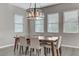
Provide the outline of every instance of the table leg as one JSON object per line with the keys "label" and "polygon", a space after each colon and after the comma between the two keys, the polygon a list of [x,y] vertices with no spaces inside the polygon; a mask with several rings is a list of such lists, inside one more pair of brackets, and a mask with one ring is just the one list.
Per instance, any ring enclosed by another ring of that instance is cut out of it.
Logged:
{"label": "table leg", "polygon": [[44,54],[46,57],[46,47],[44,47]]}
{"label": "table leg", "polygon": [[15,40],[14,48],[14,52],[15,52],[16,46],[16,38]]}
{"label": "table leg", "polygon": [[52,41],[51,44],[52,56],[54,56],[54,46]]}
{"label": "table leg", "polygon": [[17,43],[19,39],[17,37],[15,40],[14,49],[14,53],[16,49],[16,46],[18,49],[18,47]]}

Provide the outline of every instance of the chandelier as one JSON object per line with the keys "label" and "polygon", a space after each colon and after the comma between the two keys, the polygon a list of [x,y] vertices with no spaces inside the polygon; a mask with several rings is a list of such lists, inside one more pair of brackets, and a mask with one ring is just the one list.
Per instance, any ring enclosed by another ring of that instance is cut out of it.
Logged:
{"label": "chandelier", "polygon": [[33,5],[31,3],[28,9],[26,11],[26,18],[29,19],[35,19],[33,20],[38,19],[44,18],[44,14],[42,10],[40,9],[42,8],[37,8],[36,5],[36,3],[34,3],[34,7],[32,7]]}

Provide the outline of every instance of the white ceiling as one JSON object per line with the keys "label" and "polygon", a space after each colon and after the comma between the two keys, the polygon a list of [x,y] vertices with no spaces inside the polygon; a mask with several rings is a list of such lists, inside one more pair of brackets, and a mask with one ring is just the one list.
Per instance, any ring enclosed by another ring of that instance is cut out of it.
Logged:
{"label": "white ceiling", "polygon": [[[24,9],[28,9],[30,5],[30,3],[10,3],[10,4]],[[52,5],[59,4],[57,3],[36,3],[36,5],[38,8],[43,7],[49,6]],[[34,3],[33,4],[32,2],[31,7],[34,7]]]}

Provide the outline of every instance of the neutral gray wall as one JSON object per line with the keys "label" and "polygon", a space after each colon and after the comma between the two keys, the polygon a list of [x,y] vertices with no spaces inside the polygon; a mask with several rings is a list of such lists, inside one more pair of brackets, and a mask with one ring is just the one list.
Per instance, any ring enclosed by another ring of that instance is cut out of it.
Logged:
{"label": "neutral gray wall", "polygon": [[[76,34],[71,33],[73,34],[69,33],[63,33],[63,12],[67,11],[78,10],[79,8],[79,4],[77,3],[62,3],[64,4],[59,4],[52,6],[54,5],[47,7],[43,8],[43,9],[45,13],[45,23],[44,21],[45,25],[44,23],[45,29],[44,27],[45,32],[43,33],[35,33],[34,30],[34,23],[35,22],[31,21],[30,26],[31,30],[30,31],[31,35],[42,35],[51,36],[55,36],[62,35],[63,39],[62,37],[62,45],[66,45],[70,46],[79,47],[79,33],[74,33]],[[58,12],[59,14],[59,33],[47,33],[47,14],[56,13]]]}
{"label": "neutral gray wall", "polygon": [[[25,17],[25,11],[22,9],[11,5],[6,3],[7,4],[3,3],[1,4],[0,2],[0,47],[12,44],[14,44],[14,38],[13,38],[15,34],[14,29],[14,15],[17,14],[21,15]],[[24,17],[24,32],[27,36],[27,19],[26,21]]]}

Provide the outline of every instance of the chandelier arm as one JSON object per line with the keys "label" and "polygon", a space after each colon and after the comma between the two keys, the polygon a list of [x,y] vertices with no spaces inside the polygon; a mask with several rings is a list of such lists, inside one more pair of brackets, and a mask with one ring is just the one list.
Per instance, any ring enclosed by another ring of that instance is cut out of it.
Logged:
{"label": "chandelier arm", "polygon": [[29,11],[30,13],[31,10],[31,4],[30,2]]}
{"label": "chandelier arm", "polygon": [[31,8],[31,4],[30,2],[29,9]]}
{"label": "chandelier arm", "polygon": [[36,17],[36,4],[35,2],[34,13],[34,17]]}

